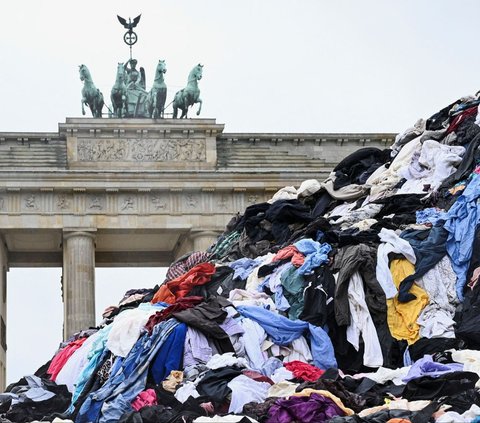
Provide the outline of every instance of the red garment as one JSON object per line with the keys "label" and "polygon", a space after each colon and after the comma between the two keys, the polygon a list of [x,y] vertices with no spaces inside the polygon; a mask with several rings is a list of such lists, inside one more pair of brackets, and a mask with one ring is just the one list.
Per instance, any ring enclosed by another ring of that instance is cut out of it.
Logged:
{"label": "red garment", "polygon": [[266,382],[270,384],[270,385],[274,385],[274,382],[268,377],[256,371],[252,370],[245,370],[241,373],[255,381],[260,382]]}
{"label": "red garment", "polygon": [[142,408],[146,406],[150,406],[157,405],[157,399],[156,392],[152,389],[148,389],[137,395],[137,396],[131,404],[135,411],[139,411]]}
{"label": "red garment", "polygon": [[153,315],[151,315],[146,324],[145,327],[148,331],[151,334],[155,325],[156,325],[162,321],[167,320],[173,313],[191,308],[201,303],[204,299],[203,297],[195,296],[191,296],[189,297],[185,297],[178,300],[173,304],[158,312]]}
{"label": "red garment", "polygon": [[152,300],[152,303],[163,302],[171,304],[175,303],[177,299],[187,296],[194,286],[203,285],[209,282],[212,276],[215,272],[215,266],[210,263],[201,263],[191,269],[186,273],[160,286],[159,290],[157,291]]}
{"label": "red garment", "polygon": [[71,356],[76,350],[80,348],[87,338],[80,338],[70,343],[58,352],[52,360],[46,374],[49,374],[52,381],[56,381],[55,380],[58,374]]}
{"label": "red garment", "polygon": [[446,132],[446,134],[448,134],[456,130],[460,124],[460,123],[464,121],[464,119],[468,117],[476,114],[478,110],[478,106],[474,106],[467,109],[463,112],[456,116],[454,118],[451,122]]}
{"label": "red garment", "polygon": [[278,253],[274,256],[272,261],[278,261],[284,259],[291,258],[291,262],[294,266],[299,267],[304,264],[305,257],[295,246],[291,245],[278,251]]}
{"label": "red garment", "polygon": [[288,363],[284,363],[284,366],[287,370],[291,371],[296,378],[299,378],[305,381],[315,382],[323,375],[325,371],[307,363],[299,361],[293,361]]}

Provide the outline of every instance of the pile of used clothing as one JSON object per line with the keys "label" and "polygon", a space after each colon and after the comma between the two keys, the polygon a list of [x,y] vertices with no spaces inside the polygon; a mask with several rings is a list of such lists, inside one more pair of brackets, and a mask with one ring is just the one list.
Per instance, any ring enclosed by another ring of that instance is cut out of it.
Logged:
{"label": "pile of used clothing", "polygon": [[284,187],[265,203],[250,205],[242,215],[235,216],[210,251],[189,253],[171,265],[162,286],[128,292],[117,307],[106,309],[101,327],[82,332],[62,344],[52,360],[32,375],[8,387],[0,397],[1,420],[19,422],[37,419],[80,422],[169,423],[184,422],[256,422],[273,423],[364,422],[415,423],[480,422],[480,99],[466,96],[397,136],[390,149],[363,148],[341,161],[326,181],[307,180],[298,187]]}

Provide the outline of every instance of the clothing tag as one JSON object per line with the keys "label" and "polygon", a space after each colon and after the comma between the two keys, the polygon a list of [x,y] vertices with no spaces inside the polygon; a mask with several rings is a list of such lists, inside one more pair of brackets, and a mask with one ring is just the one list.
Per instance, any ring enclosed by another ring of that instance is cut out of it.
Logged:
{"label": "clothing tag", "polygon": [[220,295],[223,293],[223,289],[220,285],[217,290],[217,294]]}

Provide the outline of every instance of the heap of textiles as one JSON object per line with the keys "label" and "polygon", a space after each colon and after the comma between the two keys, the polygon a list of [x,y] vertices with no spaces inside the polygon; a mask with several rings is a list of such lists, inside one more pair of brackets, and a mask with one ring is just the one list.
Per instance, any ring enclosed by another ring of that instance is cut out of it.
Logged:
{"label": "heap of textiles", "polygon": [[256,422],[271,423],[364,422],[415,423],[480,422],[480,118],[478,97],[464,97],[398,135],[390,149],[364,148],[343,159],[325,181],[307,180],[298,187],[284,187],[265,203],[255,204],[233,218],[222,235],[208,251],[189,253],[171,265],[164,283],[152,289],[130,290],[116,307],[105,309],[101,326],[77,334],[60,346],[51,361],[31,375],[10,386],[0,397],[1,421],[23,422],[38,419],[49,421],[149,423]]}

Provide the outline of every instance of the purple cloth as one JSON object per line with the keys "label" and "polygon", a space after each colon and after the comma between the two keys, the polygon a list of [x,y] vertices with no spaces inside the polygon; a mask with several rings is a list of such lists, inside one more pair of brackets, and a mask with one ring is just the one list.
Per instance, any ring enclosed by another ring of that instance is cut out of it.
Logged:
{"label": "purple cloth", "polygon": [[331,399],[317,393],[313,393],[309,396],[301,396],[295,397],[293,396],[288,399],[279,399],[271,406],[268,412],[268,417],[265,423],[294,423],[298,422],[307,423],[319,423],[326,422],[336,416],[344,416],[345,414]]}
{"label": "purple cloth", "polygon": [[458,371],[463,371],[464,365],[459,363],[451,363],[445,364],[434,362],[431,355],[425,355],[422,359],[418,360],[413,364],[408,373],[407,376],[401,380],[406,383],[412,380],[423,376],[438,377],[447,373]]}

